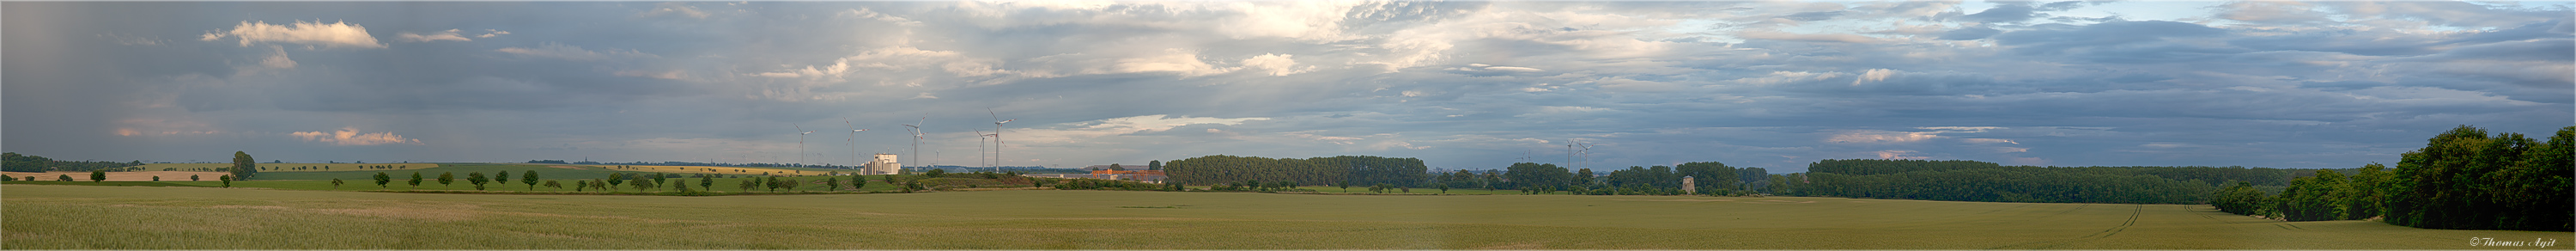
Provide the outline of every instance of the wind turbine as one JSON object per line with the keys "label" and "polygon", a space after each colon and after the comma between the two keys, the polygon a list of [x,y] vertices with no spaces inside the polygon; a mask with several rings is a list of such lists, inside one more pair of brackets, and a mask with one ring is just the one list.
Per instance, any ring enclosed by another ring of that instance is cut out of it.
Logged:
{"label": "wind turbine", "polygon": [[978,161],[979,165],[982,165],[990,167],[988,155],[991,153],[987,150],[985,137],[986,138],[993,136],[993,134],[986,134],[978,129],[969,129],[974,131],[978,137],[979,141],[979,157]]}
{"label": "wind turbine", "polygon": [[995,145],[994,149],[995,163],[993,163],[998,173],[999,166],[1003,165],[1002,161],[1004,160],[1001,153],[1001,150],[1003,143],[1001,136],[1003,123],[1014,121],[1017,119],[1003,120],[998,117],[997,113],[994,113],[992,109],[988,107],[988,115],[991,115],[995,120],[996,131],[993,134]]}
{"label": "wind turbine", "polygon": [[[849,146],[851,159],[849,163],[853,165],[852,167],[856,167],[861,163],[857,161],[859,155],[856,154],[855,149],[855,133],[857,132],[864,131],[864,129],[856,129],[853,123],[850,122],[849,118],[845,117],[845,126],[852,128],[849,137],[845,140]],[[865,168],[859,168],[863,170]]]}
{"label": "wind turbine", "polygon": [[[983,149],[982,146],[982,139],[986,137],[990,137],[999,138],[999,133],[991,134],[983,134],[980,130],[976,130],[979,136],[979,151]],[[1000,173],[998,165],[986,164],[986,166],[994,168],[994,173]],[[979,162],[984,160],[984,156],[979,153]],[[995,160],[998,161],[997,157]]]}
{"label": "wind turbine", "polygon": [[1591,149],[1596,145],[1590,144],[1580,144],[1581,148],[1579,152],[1581,156],[1582,162],[1579,162],[1585,165],[1589,165],[1589,149]]}
{"label": "wind turbine", "polygon": [[921,119],[922,120],[916,122],[916,124],[905,124],[904,126],[910,127],[915,135],[915,140],[913,144],[913,158],[919,158],[918,153],[920,141],[922,140],[923,136],[920,124],[925,124],[926,120],[926,116]]}
{"label": "wind turbine", "polygon": [[806,155],[804,141],[803,137],[814,132],[814,131],[801,130],[801,125],[796,125],[795,127],[798,131],[802,131],[798,134],[799,136],[799,158],[798,165],[802,165],[804,162],[804,158]]}

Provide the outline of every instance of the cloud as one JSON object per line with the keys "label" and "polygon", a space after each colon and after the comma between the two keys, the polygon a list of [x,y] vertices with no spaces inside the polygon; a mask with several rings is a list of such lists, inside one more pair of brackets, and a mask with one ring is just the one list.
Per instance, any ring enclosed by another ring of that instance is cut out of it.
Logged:
{"label": "cloud", "polygon": [[704,19],[710,16],[711,14],[684,3],[676,2],[657,3],[653,9],[637,14],[643,17],[653,17],[672,16],[687,17],[697,19]]}
{"label": "cloud", "polygon": [[684,72],[675,70],[667,71],[652,71],[631,70],[627,71],[619,71],[612,74],[616,76],[627,77],[643,77],[660,79],[679,80],[685,80],[688,75]]}
{"label": "cloud", "polygon": [[1240,61],[1240,65],[1266,73],[1271,76],[1283,76],[1311,71],[1314,67],[1310,66],[1299,69],[1292,55],[1268,54],[1262,55]]}
{"label": "cloud", "polygon": [[[426,35],[418,34],[407,32],[401,32],[397,34],[396,41],[407,42],[455,41],[473,41],[459,34],[460,29],[451,29],[445,31],[433,33]],[[493,36],[493,34],[486,34],[481,37],[488,37]]]}
{"label": "cloud", "polygon": [[502,48],[495,51],[528,57],[547,58],[576,61],[597,61],[622,58],[656,58],[660,56],[632,50],[621,51],[611,50],[605,53],[591,51],[575,46],[565,45],[560,43],[546,42],[535,48],[509,47]]}
{"label": "cloud", "polygon": [[326,24],[315,22],[299,21],[286,25],[276,25],[268,24],[263,21],[258,22],[244,21],[232,29],[206,33],[199,39],[203,41],[215,41],[227,38],[237,39],[241,46],[246,47],[256,43],[285,43],[323,46],[327,48],[386,48],[367,32],[363,26],[341,22]]}
{"label": "cloud", "polygon": [[1869,69],[1862,74],[1851,84],[1856,86],[1865,83],[1885,81],[1889,76],[1894,75],[1896,71],[1885,69]]}
{"label": "cloud", "polygon": [[474,37],[479,38],[489,38],[498,36],[503,35],[507,35],[511,34],[510,32],[493,29],[486,29],[486,34],[478,35]]}
{"label": "cloud", "polygon": [[290,58],[283,48],[272,46],[272,52],[266,57],[261,60],[259,65],[263,67],[274,69],[293,69],[299,64]]}
{"label": "cloud", "polygon": [[421,144],[420,140],[407,138],[388,132],[362,133],[354,127],[345,127],[336,131],[326,131],[294,132],[289,135],[310,142],[318,142],[341,146],[357,146],[395,144]]}

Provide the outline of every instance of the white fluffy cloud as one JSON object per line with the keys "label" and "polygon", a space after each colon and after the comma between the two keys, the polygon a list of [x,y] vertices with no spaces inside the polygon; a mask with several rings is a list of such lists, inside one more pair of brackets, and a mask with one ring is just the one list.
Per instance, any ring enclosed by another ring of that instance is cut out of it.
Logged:
{"label": "white fluffy cloud", "polygon": [[326,24],[317,22],[299,21],[285,25],[277,25],[260,22],[244,21],[230,30],[210,32],[199,37],[203,41],[215,41],[228,38],[237,39],[241,46],[246,47],[256,43],[284,43],[314,45],[332,48],[386,48],[367,32],[363,26],[338,22]]}

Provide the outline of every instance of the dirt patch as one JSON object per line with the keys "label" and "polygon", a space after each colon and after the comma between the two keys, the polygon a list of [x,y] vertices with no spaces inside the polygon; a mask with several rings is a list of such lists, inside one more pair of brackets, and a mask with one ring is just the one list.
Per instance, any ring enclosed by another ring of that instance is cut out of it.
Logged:
{"label": "dirt patch", "polygon": [[[188,181],[190,175],[198,175],[202,181],[218,181],[220,176],[229,175],[229,173],[221,172],[162,171],[145,171],[143,172],[106,172],[106,181],[152,181],[154,176],[159,176],[162,181]],[[22,179],[32,176],[41,181],[53,181],[60,175],[69,175],[76,181],[89,181],[89,172],[47,172],[43,173],[23,172],[0,172],[0,174]]]}

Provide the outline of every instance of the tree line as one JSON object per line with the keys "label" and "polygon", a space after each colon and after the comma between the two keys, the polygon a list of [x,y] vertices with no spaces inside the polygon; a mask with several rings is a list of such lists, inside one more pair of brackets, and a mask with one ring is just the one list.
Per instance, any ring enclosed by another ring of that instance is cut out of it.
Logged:
{"label": "tree line", "polygon": [[134,171],[131,167],[143,165],[140,161],[123,162],[103,161],[62,161],[34,155],[24,155],[12,152],[0,153],[0,170],[15,172],[77,171],[107,170],[112,171]]}
{"label": "tree line", "polygon": [[1419,186],[1428,182],[1428,169],[1421,160],[1413,158],[1394,158],[1371,156],[1342,156],[1299,159],[1212,155],[1164,162],[1162,166],[1170,183],[1200,185],[1225,184],[1247,181],[1264,182],[1290,182],[1301,185],[1352,184],[1372,184],[1383,183],[1401,186]]}
{"label": "tree line", "polygon": [[2388,224],[2433,229],[2495,229],[2576,232],[2576,194],[2571,155],[2576,143],[2576,126],[2563,127],[2543,143],[2518,133],[2489,134],[2486,130],[2464,125],[2430,138],[2424,148],[2402,154],[2394,170],[2377,163],[2364,166],[2349,176],[2329,170],[2318,170],[2314,176],[2294,178],[2284,190],[2272,195],[2248,183],[2237,183],[2213,193],[2211,204],[2228,213],[2266,216],[2292,221],[2349,220],[2379,217]]}

